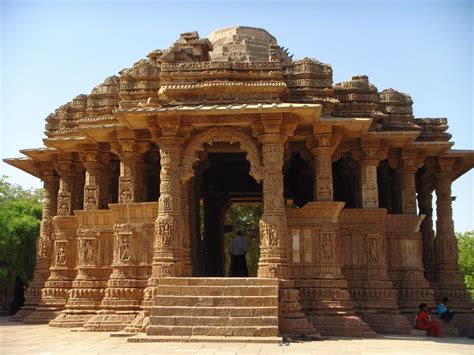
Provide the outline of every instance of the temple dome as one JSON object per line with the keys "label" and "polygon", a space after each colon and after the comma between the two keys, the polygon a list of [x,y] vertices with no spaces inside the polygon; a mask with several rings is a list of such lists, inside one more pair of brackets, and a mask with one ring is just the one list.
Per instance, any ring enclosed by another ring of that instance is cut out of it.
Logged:
{"label": "temple dome", "polygon": [[214,50],[210,52],[210,56],[213,61],[259,62],[268,62],[271,49],[278,46],[276,38],[267,31],[263,29],[259,28],[240,26],[236,26],[214,30],[209,34],[208,39],[212,43]]}

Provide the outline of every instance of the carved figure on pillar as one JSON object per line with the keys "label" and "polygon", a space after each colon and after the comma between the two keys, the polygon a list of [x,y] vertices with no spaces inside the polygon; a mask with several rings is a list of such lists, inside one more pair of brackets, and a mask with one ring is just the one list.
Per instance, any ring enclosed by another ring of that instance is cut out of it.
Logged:
{"label": "carved figure on pillar", "polygon": [[143,173],[140,165],[143,163],[143,154],[149,149],[149,143],[135,140],[136,139],[119,139],[118,143],[112,143],[111,146],[113,152],[117,154],[120,158],[119,197],[119,203],[126,203],[139,202],[143,200]]}
{"label": "carved figure on pillar", "polygon": [[75,179],[74,162],[70,159],[61,159],[56,162],[55,167],[60,177],[57,204],[57,216],[67,216],[72,215],[73,211],[74,182]]}
{"label": "carved figure on pillar", "polygon": [[101,153],[96,150],[85,150],[81,155],[81,159],[86,170],[84,190],[84,210],[96,210],[100,209],[101,205],[101,191],[103,183],[102,174],[102,164]]}

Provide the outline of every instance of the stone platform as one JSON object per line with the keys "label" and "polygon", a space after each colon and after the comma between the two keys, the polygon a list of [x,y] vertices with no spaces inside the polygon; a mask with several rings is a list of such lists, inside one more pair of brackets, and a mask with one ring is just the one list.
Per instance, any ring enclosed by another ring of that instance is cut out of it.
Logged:
{"label": "stone platform", "polygon": [[112,337],[107,332],[74,332],[66,328],[53,328],[46,325],[27,325],[16,322],[9,322],[7,317],[0,317],[0,347],[2,354],[48,354],[52,355],[61,354],[132,354],[176,354],[183,353],[200,355],[211,354],[319,354],[323,355],[354,354],[380,354],[383,350],[383,354],[423,354],[438,355],[453,354],[466,355],[471,354],[474,346],[474,340],[463,338],[442,338],[436,339],[424,337],[395,336],[378,336],[374,339],[332,338],[326,341],[279,344],[250,343],[241,338],[241,342],[235,343],[216,343],[212,342],[186,343],[181,341],[152,343],[128,343],[126,338]]}

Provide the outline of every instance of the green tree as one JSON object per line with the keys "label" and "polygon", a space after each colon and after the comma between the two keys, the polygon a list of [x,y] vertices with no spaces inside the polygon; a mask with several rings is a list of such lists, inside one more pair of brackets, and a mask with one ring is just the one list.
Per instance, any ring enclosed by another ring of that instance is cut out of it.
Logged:
{"label": "green tree", "polygon": [[474,302],[474,230],[463,233],[456,233],[458,241],[458,249],[459,253],[458,260],[460,272],[464,276],[464,280],[466,285],[468,289],[471,294],[471,298]]}
{"label": "green tree", "polygon": [[[232,204],[227,212],[225,221],[226,225],[232,225],[233,232],[242,231],[247,239],[248,244],[247,263],[249,272],[249,276],[253,277],[257,276],[259,255],[260,251],[259,247],[260,243],[259,236],[259,222],[262,213],[260,204],[255,204],[249,205],[245,204]],[[225,235],[226,270],[228,275],[230,264],[230,245],[235,233],[229,233]]]}
{"label": "green tree", "polygon": [[11,287],[16,276],[20,276],[25,282],[29,283],[33,276],[36,252],[35,245],[39,232],[41,217],[41,198],[42,194],[41,190],[27,190],[16,184],[11,184],[5,176],[4,176],[0,178],[0,292],[3,292]]}

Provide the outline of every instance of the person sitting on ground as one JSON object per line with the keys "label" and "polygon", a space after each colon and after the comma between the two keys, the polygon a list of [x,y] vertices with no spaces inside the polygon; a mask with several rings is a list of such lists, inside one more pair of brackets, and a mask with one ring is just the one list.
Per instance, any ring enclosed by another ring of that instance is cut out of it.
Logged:
{"label": "person sitting on ground", "polygon": [[242,231],[237,231],[236,236],[232,239],[230,250],[231,254],[230,277],[248,277],[248,269],[246,260],[246,256],[248,247],[247,241],[243,235]]}
{"label": "person sitting on ground", "polygon": [[449,300],[447,297],[443,297],[441,301],[443,301],[442,302],[438,304],[437,309],[438,317],[442,320],[448,323],[453,319],[455,315],[455,311],[451,311],[449,310],[447,305],[448,305]]}
{"label": "person sitting on ground", "polygon": [[433,321],[430,316],[430,311],[426,303],[421,303],[419,306],[419,312],[415,320],[416,324],[416,328],[420,330],[426,330],[428,336],[441,337],[441,330],[440,325],[437,321]]}

